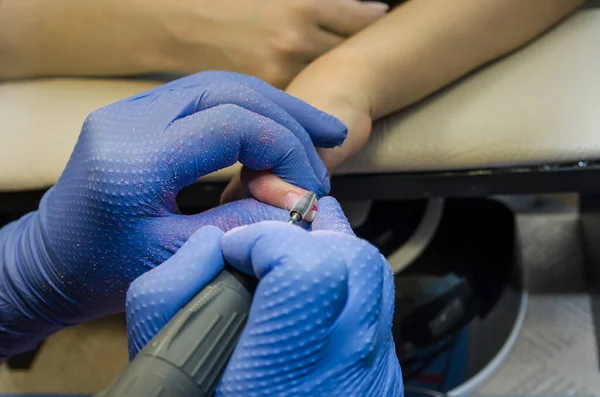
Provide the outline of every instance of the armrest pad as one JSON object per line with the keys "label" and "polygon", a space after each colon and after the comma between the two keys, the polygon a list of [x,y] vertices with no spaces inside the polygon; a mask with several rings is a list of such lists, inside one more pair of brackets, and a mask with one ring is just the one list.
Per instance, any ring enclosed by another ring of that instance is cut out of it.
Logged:
{"label": "armrest pad", "polygon": [[546,34],[522,49],[474,73],[410,109],[391,116],[377,123],[369,142],[356,158],[347,161],[340,170],[341,173],[392,173],[396,172],[471,169],[553,163],[600,159],[600,9],[594,8],[580,11]]}
{"label": "armrest pad", "polygon": [[[600,159],[600,8],[582,9],[557,27],[526,47],[482,69],[415,106],[378,122],[366,147],[354,158],[347,161],[339,170],[338,174],[377,173],[486,168]],[[0,118],[2,125],[0,132],[0,192],[44,188],[56,183],[70,155],[85,117],[93,110],[154,86],[161,82],[115,79],[51,79],[0,83]],[[226,180],[238,169],[237,165],[206,177],[205,180]]]}

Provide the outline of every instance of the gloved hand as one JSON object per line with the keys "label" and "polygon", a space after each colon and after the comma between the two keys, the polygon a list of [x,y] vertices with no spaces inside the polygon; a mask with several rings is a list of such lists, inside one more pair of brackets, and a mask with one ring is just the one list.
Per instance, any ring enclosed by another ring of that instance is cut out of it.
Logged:
{"label": "gloved hand", "polygon": [[193,216],[184,216],[179,213],[175,199],[178,192],[202,176],[240,161],[247,167],[258,170],[270,169],[288,182],[321,195],[329,191],[329,183],[327,173],[313,146],[336,146],[344,140],[346,130],[341,122],[254,78],[222,72],[206,72],[186,77],[95,111],[86,120],[73,153],[60,180],[43,198],[39,210],[0,230],[0,308],[0,357],[33,347],[44,337],[62,327],[124,309],[125,293],[132,280],[166,260],[198,229],[205,225],[214,225],[224,230],[265,219],[286,219],[287,213],[249,199]]}
{"label": "gloved hand", "polygon": [[401,373],[391,333],[394,299],[393,275],[388,264],[375,247],[353,236],[337,202],[331,198],[323,198],[320,202],[312,233],[282,222],[264,222],[236,229],[221,237],[221,232],[213,228],[201,228],[177,253],[161,266],[143,275],[132,283],[127,298],[127,319],[131,358],[169,321],[181,307],[223,269],[222,252],[227,262],[242,271],[256,275],[260,280],[254,298],[247,325],[228,365],[217,392],[218,396],[403,396],[403,387]]}

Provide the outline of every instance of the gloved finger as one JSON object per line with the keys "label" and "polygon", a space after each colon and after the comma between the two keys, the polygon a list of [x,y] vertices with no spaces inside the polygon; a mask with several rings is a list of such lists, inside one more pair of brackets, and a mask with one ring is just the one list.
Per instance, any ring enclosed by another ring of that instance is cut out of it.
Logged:
{"label": "gloved finger", "polygon": [[329,196],[327,197],[322,197],[318,203],[318,210],[314,220],[312,223],[312,231],[333,231],[343,233],[351,236],[355,235],[339,203],[335,198]]}
{"label": "gloved finger", "polygon": [[[312,272],[314,267],[320,267],[322,271],[329,266],[330,256],[341,258],[336,249],[331,249],[326,242],[327,239],[316,238],[314,234],[296,226],[281,222],[273,221],[266,221],[237,228],[226,233],[222,240],[222,246],[223,254],[228,262],[239,270],[247,273],[254,274],[261,279],[276,267],[297,263],[300,269],[307,268],[301,271]],[[336,258],[332,267],[337,268],[340,264]]]}
{"label": "gloved finger", "polygon": [[[204,93],[210,84],[219,86],[230,83],[235,87],[247,86],[252,88],[284,110],[300,124],[309,134],[315,146],[329,148],[341,145],[347,134],[347,127],[339,120],[276,88],[257,78],[229,72],[212,71],[198,73],[176,80],[126,99],[120,102],[127,102],[144,100],[151,102],[162,96],[168,99],[160,103],[160,111],[155,113],[163,120],[154,124],[167,126],[173,120],[195,113],[203,98],[195,93],[190,99],[190,92],[194,93],[200,90]],[[255,104],[248,101],[245,106],[252,111]],[[229,103],[225,94],[222,103]],[[190,88],[190,90],[181,90],[185,88]]]}
{"label": "gloved finger", "polygon": [[241,86],[238,82],[237,84],[219,85],[218,89],[207,89],[203,95],[199,104],[199,111],[224,104],[234,104],[274,121],[287,129],[296,136],[304,148],[314,172],[324,186],[324,192],[329,193],[330,183],[327,171],[322,161],[317,153],[315,146],[306,130],[291,116],[284,110],[276,104],[255,90],[249,87]]}
{"label": "gloved finger", "polygon": [[[275,385],[284,380],[301,378],[325,360],[331,360],[335,350],[330,350],[326,340],[345,307],[348,291],[347,279],[348,275],[345,264],[336,251],[329,248],[326,243],[300,228],[278,222],[264,222],[237,229],[226,234],[222,241],[222,248],[227,261],[237,268],[252,268],[260,281],[255,293],[247,325],[234,352],[223,378],[220,389],[233,392],[240,383],[238,376],[243,373],[246,366],[258,363],[269,366],[269,381]],[[253,375],[244,377],[243,383],[247,390],[256,390],[252,386],[264,380],[264,371],[253,371]],[[260,347],[260,358],[251,353]]]}
{"label": "gloved finger", "polygon": [[306,152],[297,137],[284,127],[272,120],[256,114],[235,105],[220,105],[177,120],[166,129],[165,134],[173,142],[168,153],[160,159],[157,165],[164,169],[174,169],[173,180],[167,181],[163,194],[170,195],[195,182],[199,177],[234,164],[237,160],[251,169],[260,170],[272,169],[274,174],[293,184],[323,196],[326,188],[315,174],[312,168]]}
{"label": "gloved finger", "polygon": [[[254,298],[248,322],[223,377],[219,390],[223,395],[234,395],[241,390],[260,390],[265,371],[247,369],[268,368],[269,381],[276,385],[290,385],[297,394],[314,395],[328,379],[339,389],[340,380],[347,379],[347,368],[377,374],[381,365],[398,368],[394,352],[391,328],[394,300],[391,272],[386,272],[385,262],[376,248],[364,241],[344,234],[327,231],[307,232],[289,225],[272,222],[264,222],[231,231],[222,238],[222,249],[227,261],[237,267],[251,268],[260,279]],[[394,391],[402,390],[397,386]]]}
{"label": "gloved finger", "polygon": [[376,248],[364,240],[339,233],[333,233],[329,231],[316,231],[311,233],[318,239],[326,241],[329,249],[344,260],[348,267],[348,280],[349,290],[344,312],[349,314],[338,318],[337,327],[341,330],[356,330],[352,336],[341,332],[338,338],[339,346],[344,346],[344,350],[352,350],[365,357],[375,353],[378,349],[376,344],[382,342],[376,335],[385,335],[385,342],[389,342],[394,303],[394,290],[393,277],[390,266]]}
{"label": "gloved finger", "polygon": [[[329,148],[340,146],[346,137],[348,131],[346,126],[338,119],[309,105],[303,101],[284,92],[276,88],[257,78],[247,78],[246,84],[251,87],[287,112],[291,116],[307,131],[314,145],[318,147]],[[235,83],[236,75],[230,72],[225,78]]]}
{"label": "gloved finger", "polygon": [[212,225],[217,227],[226,232],[237,227],[253,224],[264,221],[277,221],[284,222],[289,219],[289,212],[260,202],[254,199],[247,199],[219,206],[196,215],[179,215],[177,221],[186,223],[192,228],[197,228],[206,225]]}
{"label": "gloved finger", "polygon": [[[237,227],[268,220],[276,220],[286,222],[289,218],[289,212],[260,202],[253,199],[245,199],[216,207],[198,214],[192,215],[170,214],[166,216],[153,218],[144,229],[143,241],[151,246],[158,246],[159,242],[162,250],[154,253],[153,260],[156,266],[166,260],[184,244],[191,235],[201,228],[208,225],[216,227],[225,232]],[[307,227],[304,223],[300,226]]]}
{"label": "gloved finger", "polygon": [[319,25],[328,30],[344,36],[351,36],[369,25],[386,14],[389,8],[388,4],[372,1],[366,2],[342,0],[327,0],[319,2],[317,9],[317,21]]}
{"label": "gloved finger", "polygon": [[182,247],[169,259],[161,265],[142,275],[132,282],[128,290],[126,302],[127,326],[129,341],[129,355],[131,360],[179,310],[206,285],[217,276],[224,267],[224,263],[220,245],[223,232],[215,227],[207,226],[196,231]]}

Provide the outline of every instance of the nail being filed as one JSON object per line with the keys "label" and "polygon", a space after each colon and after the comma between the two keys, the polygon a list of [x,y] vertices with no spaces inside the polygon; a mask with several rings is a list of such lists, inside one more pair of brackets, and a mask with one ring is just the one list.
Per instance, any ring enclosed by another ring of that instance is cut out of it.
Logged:
{"label": "nail being filed", "polygon": [[317,198],[315,192],[309,192],[305,193],[292,208],[290,211],[290,218],[287,223],[294,224],[306,219],[312,211],[316,211],[316,204]]}

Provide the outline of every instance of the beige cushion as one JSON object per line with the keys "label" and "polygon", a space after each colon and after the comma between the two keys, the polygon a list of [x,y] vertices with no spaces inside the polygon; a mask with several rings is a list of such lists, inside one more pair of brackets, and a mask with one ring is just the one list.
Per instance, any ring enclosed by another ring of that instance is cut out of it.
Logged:
{"label": "beige cushion", "polygon": [[[590,9],[581,11],[547,34],[522,50],[474,74],[408,111],[399,113],[377,123],[372,138],[363,151],[340,168],[339,173],[370,173],[462,169],[600,159],[600,9]],[[97,108],[154,86],[158,82],[103,79],[55,79],[4,83],[0,85],[0,192],[44,188],[54,183],[61,173],[78,136],[80,127],[87,114]],[[227,180],[237,168],[233,167],[208,176],[208,180]]]}
{"label": "beige cushion", "polygon": [[368,144],[357,157],[346,162],[340,171],[359,173],[468,169],[563,162],[600,158],[600,9],[594,8],[581,11],[525,48],[481,70],[408,111],[399,113],[379,122]]}

